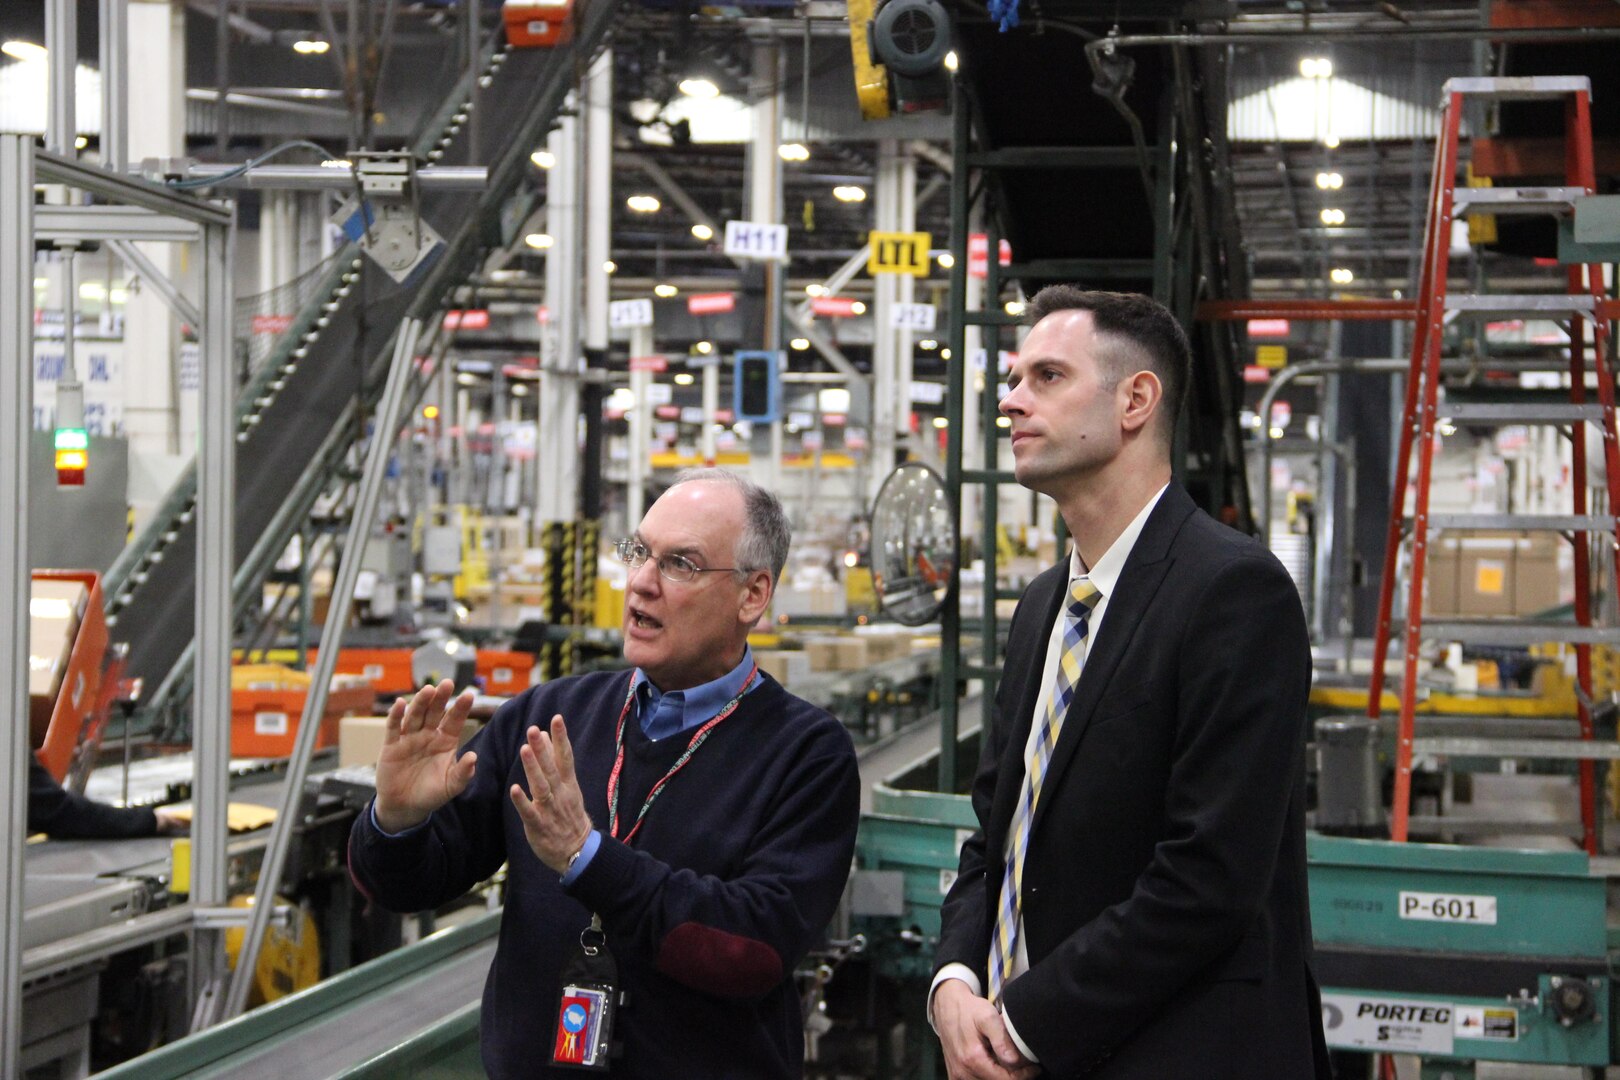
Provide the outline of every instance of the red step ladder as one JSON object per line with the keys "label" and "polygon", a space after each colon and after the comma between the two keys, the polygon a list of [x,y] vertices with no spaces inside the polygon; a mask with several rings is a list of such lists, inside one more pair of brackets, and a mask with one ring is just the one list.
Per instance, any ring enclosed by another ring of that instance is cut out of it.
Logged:
{"label": "red step ladder", "polygon": [[[1593,625],[1588,533],[1602,533],[1614,558],[1614,581],[1620,581],[1620,539],[1615,515],[1620,505],[1620,448],[1617,444],[1614,377],[1604,358],[1609,335],[1600,264],[1568,265],[1564,291],[1525,295],[1455,294],[1448,291],[1452,225],[1456,215],[1469,213],[1571,215],[1577,201],[1595,192],[1589,81],[1586,77],[1453,78],[1444,85],[1443,122],[1430,189],[1418,303],[1384,564],[1368,708],[1370,718],[1380,717],[1387,652],[1393,636],[1405,639],[1391,836],[1405,842],[1410,824],[1412,768],[1415,754],[1578,761],[1583,847],[1597,854],[1597,813],[1593,760],[1620,758],[1620,744],[1593,743],[1591,645],[1620,645],[1620,629]],[[1573,508],[1568,515],[1430,514],[1430,486],[1441,406],[1439,387],[1443,330],[1453,318],[1482,322],[1516,317],[1558,320],[1568,327],[1570,387],[1568,404],[1445,404],[1443,416],[1476,427],[1496,425],[1553,425],[1569,433],[1573,454]],[[1577,658],[1580,739],[1415,735],[1420,649],[1424,641],[1519,647],[1552,642],[1573,644]],[[1515,618],[1424,620],[1424,587],[1431,533],[1482,529],[1546,530],[1563,534],[1574,543],[1575,610],[1573,623]],[[1457,187],[1460,123],[1464,100],[1562,100],[1565,104],[1565,179],[1559,187]],[[1608,503],[1605,515],[1589,513],[1585,429],[1598,424],[1602,433]],[[1393,618],[1398,554],[1408,533],[1411,541],[1410,572],[1405,582],[1406,622],[1398,628]],[[1418,450],[1413,515],[1408,520],[1405,511],[1413,447]],[[1587,401],[1588,355],[1596,377],[1597,403]]]}

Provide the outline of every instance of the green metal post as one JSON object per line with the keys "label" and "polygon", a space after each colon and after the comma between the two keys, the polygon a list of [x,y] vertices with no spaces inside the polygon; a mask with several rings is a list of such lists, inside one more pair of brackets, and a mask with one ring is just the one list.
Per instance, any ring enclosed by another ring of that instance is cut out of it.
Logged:
{"label": "green metal post", "polygon": [[[952,78],[953,131],[953,165],[950,194],[951,235],[949,244],[954,257],[950,280],[950,357],[947,370],[947,431],[945,484],[952,513],[960,524],[962,511],[963,453],[962,432],[966,383],[965,330],[967,266],[967,231],[970,171],[967,159],[970,135],[969,99],[961,79]],[[957,748],[961,630],[960,601],[960,552],[951,565],[947,598],[942,610],[941,632],[939,789],[946,793],[957,791],[958,775]]]}
{"label": "green metal post", "polygon": [[[980,502],[982,559],[984,568],[982,611],[980,625],[980,662],[983,669],[981,701],[981,730],[987,737],[995,715],[995,677],[989,674],[997,668],[998,638],[996,627],[996,597],[998,576],[996,563],[999,508],[999,488],[995,476],[999,463],[996,429],[993,420],[982,433],[985,449],[984,466],[986,477]],[[999,210],[992,185],[986,185],[984,221],[986,233],[986,278],[984,292],[985,311],[995,311],[999,304],[1001,282]],[[998,322],[981,328],[985,359],[986,399],[993,399],[998,378],[1003,328]]]}

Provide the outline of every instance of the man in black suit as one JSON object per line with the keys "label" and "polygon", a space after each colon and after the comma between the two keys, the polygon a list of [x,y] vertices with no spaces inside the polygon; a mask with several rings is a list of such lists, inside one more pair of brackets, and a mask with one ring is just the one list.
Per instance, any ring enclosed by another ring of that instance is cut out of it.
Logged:
{"label": "man in black suit", "polygon": [[1300,600],[1289,575],[1265,547],[1204,515],[1171,476],[1172,435],[1191,364],[1187,338],[1168,311],[1146,297],[1055,286],[1041,291],[999,410],[1009,418],[1018,481],[1055,499],[1076,545],[1072,556],[1031,583],[1012,620],[1006,662],[972,795],[980,829],[963,846],[958,877],[945,901],[930,1010],[952,1078],[1092,1077],[1109,1080],[1329,1080],[1312,959],[1304,847],[1304,737],[1311,654]]}

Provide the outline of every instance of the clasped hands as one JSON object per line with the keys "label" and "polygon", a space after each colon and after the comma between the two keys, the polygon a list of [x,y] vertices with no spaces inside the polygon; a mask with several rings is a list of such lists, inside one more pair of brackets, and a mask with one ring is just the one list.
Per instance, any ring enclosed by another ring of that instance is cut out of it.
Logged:
{"label": "clasped hands", "polygon": [[949,978],[941,981],[933,995],[933,1021],[944,1055],[950,1080],[1029,1080],[1041,1072],[1040,1066],[1025,1059],[1011,1039],[999,1010],[986,999],[975,994],[970,986],[960,979]]}
{"label": "clasped hands", "polygon": [[[477,755],[472,751],[457,755],[457,746],[474,698],[470,690],[455,696],[453,683],[447,679],[434,686],[426,686],[408,699],[396,699],[389,712],[377,768],[375,813],[379,827],[393,834],[418,825],[464,790],[475,774]],[[555,872],[564,873],[572,856],[580,850],[593,828],[576,779],[573,753],[562,715],[554,715],[548,733],[531,724],[519,753],[529,790],[516,783],[508,790],[534,854]]]}

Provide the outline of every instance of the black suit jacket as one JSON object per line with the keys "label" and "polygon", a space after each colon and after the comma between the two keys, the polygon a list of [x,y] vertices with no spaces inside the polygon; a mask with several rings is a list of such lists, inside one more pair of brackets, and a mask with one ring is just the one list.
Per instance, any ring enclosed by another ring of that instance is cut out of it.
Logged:
{"label": "black suit jacket", "polygon": [[[1006,1014],[1051,1077],[1329,1080],[1318,993],[1313,977],[1304,844],[1304,741],[1311,660],[1306,626],[1294,582],[1267,548],[1204,515],[1180,486],[1172,483],[1148,518],[1108,602],[1045,777],[1025,863],[1023,910],[1031,968],[1004,988]],[[1022,758],[1043,673],[1048,637],[1067,589],[1068,560],[1033,581],[1013,617],[993,729],[988,732],[972,794],[980,829],[963,847],[958,878],[945,900],[937,964],[964,963],[984,979],[1009,827],[1024,774]]]}

